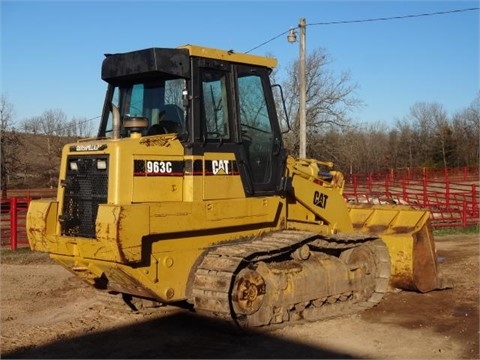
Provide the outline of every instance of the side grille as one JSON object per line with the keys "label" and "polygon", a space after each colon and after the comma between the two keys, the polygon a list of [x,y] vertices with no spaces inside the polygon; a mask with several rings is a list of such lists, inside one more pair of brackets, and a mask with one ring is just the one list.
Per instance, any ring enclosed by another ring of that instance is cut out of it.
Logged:
{"label": "side grille", "polygon": [[63,204],[63,211],[60,217],[62,235],[95,238],[95,222],[99,204],[107,203],[108,187],[108,156],[104,155],[98,156],[69,156],[67,160],[67,170],[66,179],[61,183],[65,190]]}

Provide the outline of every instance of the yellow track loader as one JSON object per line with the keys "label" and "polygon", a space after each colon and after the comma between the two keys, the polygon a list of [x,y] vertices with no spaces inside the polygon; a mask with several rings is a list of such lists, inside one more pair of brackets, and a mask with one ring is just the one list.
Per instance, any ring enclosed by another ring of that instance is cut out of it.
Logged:
{"label": "yellow track loader", "polygon": [[174,48],[152,48],[105,56],[101,76],[108,85],[97,137],[66,145],[63,149],[56,200],[32,200],[27,213],[27,232],[31,250],[49,253],[52,259],[99,290],[107,293],[122,294],[125,300],[146,299],[165,304],[185,304],[198,313],[231,321],[243,327],[256,327],[306,320],[317,320],[371,307],[378,303],[385,293],[396,288],[426,292],[443,287],[437,268],[435,247],[427,211],[397,206],[370,207],[347,204],[342,195],[344,180],[342,173],[334,170],[332,163],[313,159],[299,159],[287,154],[283,142],[269,76],[276,63],[276,59],[190,45]]}

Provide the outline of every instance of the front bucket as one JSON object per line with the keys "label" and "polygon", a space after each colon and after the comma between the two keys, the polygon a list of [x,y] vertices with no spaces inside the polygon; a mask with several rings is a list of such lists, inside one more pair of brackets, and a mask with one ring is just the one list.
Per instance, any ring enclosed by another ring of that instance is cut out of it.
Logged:
{"label": "front bucket", "polygon": [[425,292],[447,287],[442,280],[438,271],[437,257],[430,220],[430,213],[426,211],[413,209],[409,207],[392,205],[348,204],[349,211],[354,229],[360,232],[378,235],[387,245],[391,259],[391,272],[390,287]]}

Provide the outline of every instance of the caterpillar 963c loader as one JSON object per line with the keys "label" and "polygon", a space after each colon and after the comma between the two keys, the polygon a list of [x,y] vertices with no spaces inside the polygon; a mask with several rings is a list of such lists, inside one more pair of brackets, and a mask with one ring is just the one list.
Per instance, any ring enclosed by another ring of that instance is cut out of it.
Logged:
{"label": "caterpillar 963c loader", "polygon": [[177,48],[153,48],[105,56],[101,76],[108,84],[98,136],[64,146],[56,200],[32,200],[27,214],[27,231],[31,250],[49,253],[54,260],[101,291],[125,295],[125,299],[149,299],[165,304],[184,304],[201,314],[233,321],[244,328],[303,320],[316,320],[368,308],[379,302],[385,293],[396,288],[425,292],[442,287],[428,212],[394,205],[370,207],[347,204],[342,195],[344,178],[329,162],[296,158],[287,154],[284,148],[269,76],[276,59],[188,45]]}

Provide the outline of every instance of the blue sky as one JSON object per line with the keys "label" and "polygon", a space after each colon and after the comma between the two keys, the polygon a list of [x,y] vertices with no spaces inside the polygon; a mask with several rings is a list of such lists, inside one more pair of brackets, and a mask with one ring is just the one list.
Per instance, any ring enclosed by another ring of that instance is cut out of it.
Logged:
{"label": "blue sky", "polygon": [[[435,102],[443,105],[450,116],[471,105],[480,88],[479,61],[479,24],[480,14],[478,10],[442,15],[393,20],[333,25],[313,25],[317,23],[403,16],[479,7],[478,1],[201,1],[18,1],[1,0],[1,92],[14,107],[16,121],[42,114],[45,110],[60,109],[70,118],[96,118],[101,112],[106,85],[100,78],[100,69],[104,54],[154,47],[176,47],[187,43],[246,52],[298,25],[300,18],[305,17],[307,22],[306,52],[324,47],[333,61],[330,69],[337,73],[349,70],[352,82],[359,85],[356,95],[366,106],[349,115],[357,122],[394,124],[395,120],[403,118],[416,102]],[[278,60],[280,72],[299,57],[299,45],[287,43],[285,34],[255,49],[252,54],[276,56]]]}

